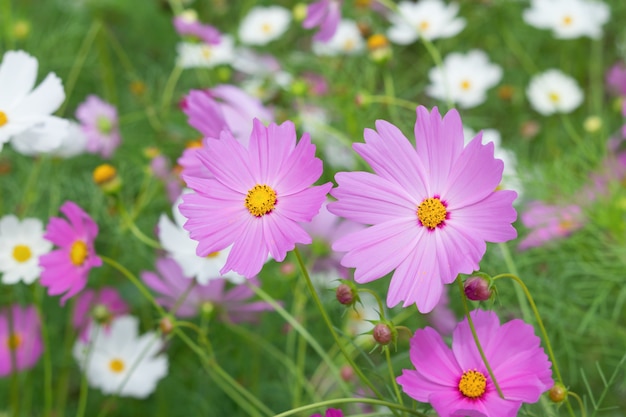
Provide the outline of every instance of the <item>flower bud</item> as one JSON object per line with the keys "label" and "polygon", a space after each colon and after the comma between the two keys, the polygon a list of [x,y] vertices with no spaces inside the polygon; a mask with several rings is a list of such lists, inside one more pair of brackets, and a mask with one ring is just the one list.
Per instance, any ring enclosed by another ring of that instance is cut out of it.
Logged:
{"label": "flower bud", "polygon": [[347,365],[344,365],[340,370],[340,375],[343,381],[348,382],[352,380],[354,376],[354,371],[351,366]]}
{"label": "flower bud", "polygon": [[367,45],[369,52],[370,59],[377,63],[382,63],[387,62],[391,58],[392,54],[392,50],[389,45],[388,39],[382,34],[372,34],[367,40]]}
{"label": "flower bud", "polygon": [[559,383],[555,383],[555,384],[549,391],[549,397],[553,402],[558,403],[559,403],[565,400],[567,396],[567,390],[563,385]]}
{"label": "flower bud", "polygon": [[376,324],[373,330],[373,336],[376,342],[383,346],[387,345],[395,340],[394,334],[394,330],[386,323],[381,322]]}
{"label": "flower bud", "polygon": [[23,40],[27,38],[31,32],[31,25],[29,21],[20,19],[14,23],[12,32],[14,38],[19,40]]}
{"label": "flower bud", "polygon": [[485,278],[478,276],[472,276],[465,281],[464,286],[465,293],[468,299],[476,301],[483,301],[487,300],[491,297],[492,293],[489,287],[489,282]]}
{"label": "flower bud", "polygon": [[307,16],[307,4],[305,3],[298,3],[293,7],[292,11],[293,17],[296,22],[300,22],[304,20]]}
{"label": "flower bud", "polygon": [[584,124],[583,126],[585,131],[589,133],[594,133],[599,131],[602,127],[602,119],[598,116],[590,116],[585,119]]}
{"label": "flower bud", "polygon": [[113,316],[110,310],[105,305],[101,304],[96,304],[91,310],[91,315],[95,321],[99,324],[106,324],[110,322]]}
{"label": "flower bud", "polygon": [[105,193],[109,194],[113,194],[120,190],[122,184],[121,180],[117,174],[116,168],[111,165],[107,164],[102,164],[94,169],[93,174],[93,179],[94,183],[98,185]]}
{"label": "flower bud", "polygon": [[159,323],[159,327],[161,331],[164,335],[166,335],[172,332],[174,328],[174,324],[172,319],[170,317],[166,316],[161,319]]}
{"label": "flower bud", "polygon": [[352,289],[349,285],[345,284],[340,284],[336,290],[336,297],[339,302],[344,305],[352,305],[354,301],[354,295]]}

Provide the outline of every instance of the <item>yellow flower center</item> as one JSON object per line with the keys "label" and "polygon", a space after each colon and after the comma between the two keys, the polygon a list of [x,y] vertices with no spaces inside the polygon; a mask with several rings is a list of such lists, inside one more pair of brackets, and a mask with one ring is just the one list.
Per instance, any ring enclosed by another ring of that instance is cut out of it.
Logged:
{"label": "yellow flower center", "polygon": [[548,96],[551,102],[556,103],[558,103],[560,100],[560,95],[554,92],[550,92]]}
{"label": "yellow flower center", "polygon": [[447,211],[445,206],[438,197],[424,199],[418,207],[417,212],[418,219],[423,226],[433,230],[444,222],[447,215]]}
{"label": "yellow flower center", "polygon": [[10,350],[15,350],[19,348],[22,344],[23,340],[20,334],[16,333],[11,333],[13,334],[10,334],[6,341],[7,345]]}
{"label": "yellow flower center", "polygon": [[116,168],[109,164],[101,164],[94,169],[93,174],[93,180],[97,185],[101,185],[110,181],[116,177],[117,173]]}
{"label": "yellow flower center", "polygon": [[18,262],[22,263],[27,261],[31,258],[32,254],[31,250],[28,246],[19,244],[14,247],[13,252],[13,258]]}
{"label": "yellow flower center", "polygon": [[8,118],[6,114],[2,111],[0,111],[0,127],[1,127],[8,123]]}
{"label": "yellow flower center", "polygon": [[388,41],[386,37],[384,35],[380,34],[375,34],[371,36],[370,36],[367,41],[367,45],[369,50],[374,50],[386,47],[388,46]]}
{"label": "yellow flower center", "polygon": [[356,43],[353,39],[349,39],[344,42],[344,50],[346,51],[350,51],[354,49],[356,45]]}
{"label": "yellow flower center", "polygon": [[572,24],[573,22],[573,18],[571,16],[567,15],[563,17],[562,22],[564,26],[568,26]]}
{"label": "yellow flower center", "polygon": [[123,372],[125,368],[125,364],[122,360],[118,358],[115,358],[110,361],[109,366],[110,370],[115,373],[119,373]]}
{"label": "yellow flower center", "polygon": [[220,252],[218,251],[210,253],[205,257],[208,258],[209,258],[209,259],[218,257],[220,254]]}
{"label": "yellow flower center", "polygon": [[418,26],[419,30],[420,31],[422,32],[427,30],[430,26],[429,22],[427,21],[421,21]]}
{"label": "yellow flower center", "polygon": [[460,85],[462,90],[466,91],[470,89],[471,88],[471,84],[469,80],[465,79],[467,80],[463,80]]}
{"label": "yellow flower center", "polygon": [[201,49],[201,53],[204,59],[210,59],[212,55],[212,51],[210,47],[206,46],[203,46]]}
{"label": "yellow flower center", "polygon": [[78,266],[82,266],[84,262],[88,255],[88,249],[86,243],[81,240],[77,240],[72,244],[70,252],[70,258],[73,265]]}
{"label": "yellow flower center", "polygon": [[245,205],[251,214],[257,217],[260,217],[272,211],[275,207],[277,200],[276,192],[270,187],[266,185],[261,185],[257,184],[253,188],[249,190],[245,199]]}
{"label": "yellow flower center", "polygon": [[481,372],[474,370],[469,370],[464,372],[459,382],[458,387],[459,390],[465,397],[474,399],[480,397],[485,393],[486,389],[486,378]]}
{"label": "yellow flower center", "polygon": [[265,34],[269,34],[271,32],[272,28],[271,24],[267,23],[263,23],[261,27],[261,31]]}

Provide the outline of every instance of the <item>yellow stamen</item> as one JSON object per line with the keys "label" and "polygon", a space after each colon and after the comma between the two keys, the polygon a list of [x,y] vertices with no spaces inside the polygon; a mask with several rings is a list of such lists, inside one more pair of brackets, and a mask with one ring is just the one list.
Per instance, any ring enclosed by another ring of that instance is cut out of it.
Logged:
{"label": "yellow stamen", "polygon": [[212,54],[211,48],[207,46],[203,46],[201,49],[201,53],[204,59],[208,59],[207,60],[211,58]]}
{"label": "yellow stamen", "polygon": [[461,83],[461,89],[465,91],[469,90],[471,86],[471,84],[469,80],[463,80]]}
{"label": "yellow stamen", "polygon": [[261,27],[262,32],[266,34],[270,33],[272,29],[272,26],[268,23],[264,23]]}
{"label": "yellow stamen", "polygon": [[219,256],[220,254],[220,253],[218,250],[217,252],[213,252],[208,254],[206,257],[207,258],[215,258]]}
{"label": "yellow stamen", "polygon": [[6,341],[7,345],[10,350],[15,350],[19,348],[22,344],[23,340],[20,334],[16,333],[11,333],[13,334],[10,334]]}
{"label": "yellow stamen", "polygon": [[558,103],[560,100],[560,95],[554,92],[550,92],[549,94],[549,99],[554,103]]}
{"label": "yellow stamen", "polygon": [[477,398],[481,396],[485,393],[486,389],[486,378],[481,372],[474,370],[469,370],[464,372],[459,382],[458,387],[459,391],[467,398]]}
{"label": "yellow stamen", "polygon": [[70,258],[73,265],[78,266],[82,266],[86,259],[88,255],[88,249],[86,243],[81,240],[77,240],[72,244],[70,252]]}
{"label": "yellow stamen", "polygon": [[13,252],[13,258],[18,262],[22,263],[27,261],[31,258],[32,254],[31,250],[28,246],[19,244],[14,247]]}
{"label": "yellow stamen", "polygon": [[422,203],[418,206],[417,213],[418,219],[422,225],[432,230],[434,229],[445,221],[447,214],[446,208],[439,198],[428,198],[422,201]]}
{"label": "yellow stamen", "polygon": [[270,187],[266,185],[261,185],[257,184],[253,188],[249,190],[245,199],[245,205],[251,214],[257,217],[260,217],[272,211],[276,205],[277,199],[276,192]]}
{"label": "yellow stamen", "polygon": [[427,21],[423,21],[418,25],[419,31],[421,31],[422,32],[427,30],[430,26],[429,22]]}
{"label": "yellow stamen", "polygon": [[0,127],[1,127],[8,123],[8,118],[6,114],[2,111],[0,111]]}
{"label": "yellow stamen", "polygon": [[347,39],[344,43],[344,50],[346,51],[350,51],[354,49],[356,45],[356,42],[352,39]]}
{"label": "yellow stamen", "polygon": [[565,16],[564,16],[562,20],[563,24],[563,25],[568,26],[572,24],[573,22],[573,18],[571,16],[567,15]]}
{"label": "yellow stamen", "polygon": [[115,373],[119,373],[123,372],[125,368],[125,364],[124,363],[121,359],[115,358],[110,361],[109,366],[110,370]]}

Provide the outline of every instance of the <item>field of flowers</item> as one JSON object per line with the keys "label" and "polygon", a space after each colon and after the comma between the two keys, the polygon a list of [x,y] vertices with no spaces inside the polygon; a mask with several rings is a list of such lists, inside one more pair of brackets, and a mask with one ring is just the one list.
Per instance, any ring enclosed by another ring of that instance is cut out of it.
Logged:
{"label": "field of flowers", "polygon": [[226,416],[619,417],[626,415],[626,53],[626,2],[619,0],[319,0],[310,2],[215,0],[0,0],[0,416]]}

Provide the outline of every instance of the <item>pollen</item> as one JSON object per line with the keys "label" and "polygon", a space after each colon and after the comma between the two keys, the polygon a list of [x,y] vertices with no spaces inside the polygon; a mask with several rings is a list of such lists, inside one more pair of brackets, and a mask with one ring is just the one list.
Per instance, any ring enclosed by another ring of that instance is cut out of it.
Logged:
{"label": "pollen", "polygon": [[113,358],[109,363],[109,368],[112,372],[116,373],[120,373],[124,371],[125,367],[124,363],[121,359],[117,358]]}
{"label": "pollen", "polygon": [[418,219],[421,225],[430,229],[433,230],[437,227],[441,226],[445,222],[448,213],[444,204],[439,198],[435,197],[431,198],[427,198],[418,206],[417,213]]}
{"label": "pollen", "polygon": [[11,333],[7,339],[6,341],[7,347],[11,350],[15,350],[19,348],[22,344],[23,340],[21,335],[17,333]]}
{"label": "pollen", "polygon": [[30,248],[26,245],[19,244],[14,247],[13,252],[13,258],[18,262],[22,263],[27,261],[31,258],[32,254]]}
{"label": "pollen", "polygon": [[465,397],[473,399],[481,397],[486,391],[486,385],[487,381],[485,376],[480,372],[476,370],[469,370],[464,372],[458,384],[458,389]]}
{"label": "pollen", "polygon": [[6,114],[2,111],[0,111],[0,127],[1,127],[8,123],[8,118]]}
{"label": "pollen", "polygon": [[461,89],[465,91],[468,91],[471,87],[471,83],[469,80],[465,79],[460,84]]}
{"label": "pollen", "polygon": [[253,216],[260,217],[271,212],[274,209],[277,202],[277,196],[275,191],[267,185],[260,185],[258,184],[249,190],[245,199],[245,206]]}
{"label": "pollen", "polygon": [[76,240],[72,245],[70,251],[70,258],[73,265],[78,266],[82,266],[86,259],[88,255],[88,250],[87,246],[85,242],[81,240]]}

